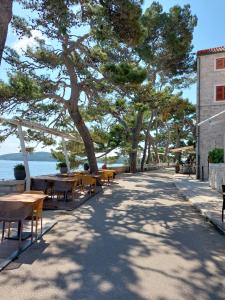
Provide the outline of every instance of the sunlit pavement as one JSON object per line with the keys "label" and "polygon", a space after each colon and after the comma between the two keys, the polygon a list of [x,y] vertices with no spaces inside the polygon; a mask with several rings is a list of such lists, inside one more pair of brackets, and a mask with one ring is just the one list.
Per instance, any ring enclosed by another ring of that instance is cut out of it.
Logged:
{"label": "sunlit pavement", "polygon": [[199,215],[191,205],[180,196],[173,181],[173,175],[165,171],[123,176],[110,187],[104,190],[104,194],[99,194],[87,202],[81,207],[73,212],[57,213],[58,224],[48,233],[40,243],[33,246],[28,250],[16,261],[8,266],[6,270],[0,273],[0,299],[61,299],[88,299],[92,300],[107,299],[123,300],[140,299],[174,299],[225,299],[225,237],[218,232]]}

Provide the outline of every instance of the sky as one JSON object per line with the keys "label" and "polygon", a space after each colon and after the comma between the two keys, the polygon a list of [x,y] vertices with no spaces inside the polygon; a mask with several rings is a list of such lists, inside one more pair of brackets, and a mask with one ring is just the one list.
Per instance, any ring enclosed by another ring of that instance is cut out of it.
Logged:
{"label": "sky", "polygon": [[[158,2],[162,4],[165,10],[169,10],[170,7],[174,5],[178,5],[182,6],[186,4],[190,4],[193,15],[194,13],[198,18],[198,24],[194,32],[193,44],[194,48],[194,52],[204,49],[221,46],[225,46],[225,20],[224,16],[225,12],[225,0],[158,0]],[[0,144],[0,154],[15,152],[18,152],[19,148],[19,141],[13,136],[7,139],[4,143]],[[34,43],[34,39],[28,40],[29,39],[18,40],[12,32],[10,31],[7,38],[7,45],[13,47],[18,50],[26,46],[26,45]],[[184,97],[189,99],[192,103],[196,103],[196,85],[193,85],[183,91]],[[0,79],[6,79],[6,66],[4,62],[0,68]],[[22,12],[17,3],[14,7],[14,11],[21,16]],[[149,0],[144,1],[143,9],[146,9],[153,1]],[[43,150],[39,146],[39,148],[35,150]],[[34,32],[35,36],[39,33]],[[50,150],[47,148],[43,149],[46,150]]]}

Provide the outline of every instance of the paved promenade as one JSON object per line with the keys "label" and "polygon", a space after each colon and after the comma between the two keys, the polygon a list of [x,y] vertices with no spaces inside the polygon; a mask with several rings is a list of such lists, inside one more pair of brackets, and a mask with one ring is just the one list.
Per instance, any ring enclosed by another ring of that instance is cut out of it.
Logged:
{"label": "paved promenade", "polygon": [[218,228],[225,233],[225,223],[221,220],[222,208],[222,194],[213,189],[209,186],[208,182],[202,182],[194,178],[193,174],[191,178],[187,175],[183,175],[177,174],[174,177],[174,181],[176,186],[182,195],[188,200],[189,200],[192,205],[199,210],[202,215],[204,216]]}
{"label": "paved promenade", "polygon": [[173,175],[164,170],[139,174],[123,176],[113,185],[87,202],[80,208],[72,212],[52,214],[52,218],[56,218],[58,223],[44,238],[40,243],[33,246],[16,261],[8,266],[0,275],[0,300],[69,300],[73,299],[92,300],[152,300],[173,300],[177,299],[186,300],[211,300],[224,299],[225,291],[225,237],[201,217],[197,211],[179,193],[174,183]]}

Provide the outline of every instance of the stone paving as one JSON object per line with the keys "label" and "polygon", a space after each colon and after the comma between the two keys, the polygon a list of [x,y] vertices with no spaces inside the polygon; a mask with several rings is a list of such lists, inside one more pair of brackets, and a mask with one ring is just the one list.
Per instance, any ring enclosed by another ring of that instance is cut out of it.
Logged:
{"label": "stone paving", "polygon": [[189,200],[192,205],[199,210],[202,215],[204,216],[220,230],[225,233],[225,223],[223,223],[221,219],[222,209],[222,202],[223,204],[222,194],[214,190],[210,187],[208,182],[203,182],[195,179],[193,174],[191,177],[187,175],[177,174],[174,177],[174,181],[176,186],[182,195],[188,200]]}
{"label": "stone paving", "polygon": [[[52,216],[58,222],[51,231],[45,235],[41,241],[31,247],[0,273],[0,282],[1,300],[124,300],[223,300],[225,293],[225,238],[210,224],[204,221],[197,211],[179,194],[174,182],[173,175],[166,170],[131,175],[125,174],[113,184],[88,201],[78,209],[71,212],[57,212]],[[49,216],[54,212],[48,212]]]}

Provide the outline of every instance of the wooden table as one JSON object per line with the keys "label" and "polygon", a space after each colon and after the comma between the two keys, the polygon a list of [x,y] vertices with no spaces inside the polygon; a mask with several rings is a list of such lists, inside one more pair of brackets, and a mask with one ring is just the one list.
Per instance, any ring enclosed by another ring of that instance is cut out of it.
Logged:
{"label": "wooden table", "polygon": [[[66,201],[68,199],[67,196],[68,191],[71,190],[72,192],[74,184],[80,180],[75,176],[66,176],[68,177],[62,176],[64,177],[53,175],[55,176],[48,175],[44,175],[42,176],[32,177],[32,180],[43,181],[47,183],[47,187],[49,187],[51,190],[51,199],[53,196],[56,189],[57,192],[57,183],[63,183],[65,184],[64,191],[63,191],[61,186],[60,191],[60,192],[64,192],[64,197]],[[46,189],[42,190],[46,193],[47,189],[46,187]],[[69,190],[67,185],[67,184],[69,185]],[[35,190],[35,187],[34,188]]]}
{"label": "wooden table", "polygon": [[[37,202],[45,199],[46,197],[46,195],[39,193],[31,193],[25,192],[27,193],[15,193],[2,196],[0,196],[0,202],[11,202],[13,201],[34,206]],[[19,222],[18,225],[18,230],[16,239],[18,239],[21,231],[21,222]],[[23,238],[24,239],[28,238],[31,234],[30,233],[28,234],[24,233]],[[14,238],[11,239],[15,239],[15,236]]]}
{"label": "wooden table", "polygon": [[7,195],[1,196],[0,197],[0,201],[9,201],[7,202],[13,201],[17,201],[26,204],[36,204],[38,201],[43,200],[46,198],[46,195],[39,193],[29,193],[25,192],[27,193],[15,193]]}
{"label": "wooden table", "polygon": [[59,176],[46,176],[48,175],[44,176],[44,175],[42,176],[32,177],[33,180],[37,179],[38,180],[45,180],[55,182],[55,181],[66,182],[72,182],[76,181],[76,178],[71,176],[65,177],[64,175],[63,177]]}

